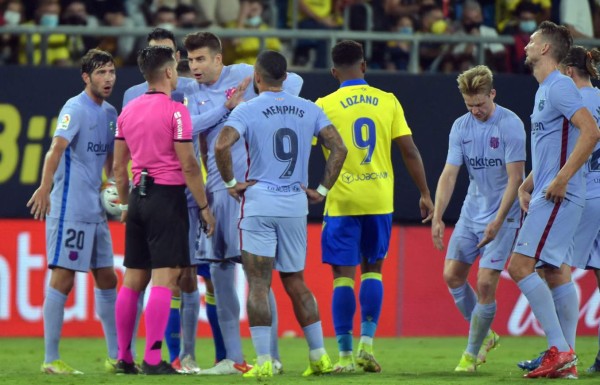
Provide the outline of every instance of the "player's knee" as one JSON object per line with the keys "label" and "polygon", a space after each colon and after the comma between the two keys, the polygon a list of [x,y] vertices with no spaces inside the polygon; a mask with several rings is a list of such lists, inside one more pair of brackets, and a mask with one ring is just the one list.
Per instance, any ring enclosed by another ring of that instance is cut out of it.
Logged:
{"label": "player's knee", "polygon": [[515,263],[512,263],[512,259],[511,262],[508,267],[507,270],[511,278],[517,283],[531,273],[531,272],[520,265]]}
{"label": "player's knee", "polygon": [[100,269],[93,270],[93,274],[96,282],[96,287],[102,290],[112,289],[116,288],[117,284],[117,276],[113,268],[102,268]]}
{"label": "player's knee", "polygon": [[457,288],[465,284],[466,280],[465,278],[457,274],[453,271],[445,270],[443,274],[443,278],[449,288]]}
{"label": "player's knee", "polygon": [[70,270],[60,268],[56,268],[52,270],[50,282],[49,286],[63,294],[68,295],[72,289],[74,285],[75,272]]}
{"label": "player's knee", "polygon": [[487,303],[493,300],[495,296],[496,288],[497,284],[488,279],[483,280],[478,280],[477,286],[479,299],[483,303]]}

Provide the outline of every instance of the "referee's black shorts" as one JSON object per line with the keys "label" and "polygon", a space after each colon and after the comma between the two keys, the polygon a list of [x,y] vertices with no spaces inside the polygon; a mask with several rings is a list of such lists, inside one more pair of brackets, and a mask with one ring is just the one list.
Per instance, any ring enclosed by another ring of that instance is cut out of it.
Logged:
{"label": "referee's black shorts", "polygon": [[128,268],[141,269],[148,269],[186,267],[190,265],[188,236],[189,226],[187,203],[184,185],[162,185],[154,184],[148,187],[146,197],[140,197],[138,189],[134,188],[129,199],[126,226],[124,266]]}

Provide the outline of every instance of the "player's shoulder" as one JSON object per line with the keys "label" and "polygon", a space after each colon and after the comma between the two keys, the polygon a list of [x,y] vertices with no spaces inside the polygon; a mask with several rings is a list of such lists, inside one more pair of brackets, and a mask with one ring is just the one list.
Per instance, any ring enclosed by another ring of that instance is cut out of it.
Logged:
{"label": "player's shoulder", "polygon": [[124,98],[126,98],[132,96],[138,96],[144,93],[148,85],[147,81],[142,83],[138,84],[137,84],[130,87],[124,92]]}
{"label": "player's shoulder", "polygon": [[471,112],[467,112],[455,119],[452,129],[455,130],[461,130],[466,129],[469,124],[471,123],[473,118]]}
{"label": "player's shoulder", "polygon": [[240,76],[238,77],[243,77],[252,76],[254,72],[254,67],[251,65],[244,63],[238,63],[236,64],[232,64],[224,67],[224,70],[228,71],[230,76],[233,75]]}
{"label": "player's shoulder", "polygon": [[102,104],[102,108],[108,113],[113,114],[117,114],[117,110],[112,104],[105,100]]}
{"label": "player's shoulder", "polygon": [[517,114],[511,110],[505,107],[496,104],[497,113],[499,114],[498,118],[499,118],[500,125],[508,125],[513,128],[516,123],[522,127],[524,126],[523,122]]}

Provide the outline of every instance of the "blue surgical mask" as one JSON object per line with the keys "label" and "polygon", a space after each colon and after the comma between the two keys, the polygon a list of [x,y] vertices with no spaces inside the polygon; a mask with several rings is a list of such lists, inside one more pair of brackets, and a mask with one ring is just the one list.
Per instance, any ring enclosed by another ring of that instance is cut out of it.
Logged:
{"label": "blue surgical mask", "polygon": [[519,28],[524,32],[529,33],[533,33],[535,30],[537,26],[537,22],[534,20],[525,20],[519,22]]}
{"label": "blue surgical mask", "polygon": [[398,32],[402,34],[409,34],[407,35],[413,34],[413,27],[407,26],[403,26],[405,27],[401,27]]}
{"label": "blue surgical mask", "polygon": [[4,18],[7,25],[11,26],[15,26],[19,24],[21,19],[21,14],[18,12],[8,10],[4,12]]}
{"label": "blue surgical mask", "polygon": [[40,25],[45,27],[49,27],[53,28],[58,26],[59,22],[59,16],[55,14],[45,14],[41,16],[40,21]]}
{"label": "blue surgical mask", "polygon": [[259,15],[257,15],[246,19],[246,25],[250,27],[258,27],[262,22],[262,17]]}

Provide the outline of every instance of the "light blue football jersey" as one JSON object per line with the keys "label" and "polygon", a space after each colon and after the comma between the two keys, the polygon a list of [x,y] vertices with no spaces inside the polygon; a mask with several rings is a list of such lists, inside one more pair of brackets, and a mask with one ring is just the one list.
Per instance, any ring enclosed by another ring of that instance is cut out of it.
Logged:
{"label": "light blue football jersey", "polygon": [[[131,87],[125,91],[123,98],[122,109],[132,100],[140,96],[148,91],[148,82],[143,82],[145,83],[138,84]],[[195,79],[191,78],[183,77],[178,77],[177,87],[171,94],[171,99],[180,102],[184,103],[184,89],[191,84],[196,83]]]}
{"label": "light blue football jersey", "polygon": [[63,137],[70,142],[61,159],[53,180],[54,185],[51,194],[51,209],[49,217],[57,218],[61,220],[70,220],[97,223],[104,221],[106,217],[100,201],[100,192],[102,181],[102,171],[108,154],[113,152],[115,130],[117,119],[117,110],[105,100],[101,106],[97,104],[84,92],[68,100],[60,111],[54,136]]}
{"label": "light blue football jersey", "polygon": [[[591,199],[600,198],[600,142],[597,143],[593,152],[589,160],[583,167],[587,185],[586,188],[586,198]],[[585,87],[578,89],[583,98],[583,102],[585,106],[590,112],[598,124],[600,123],[600,90],[595,87]]]}
{"label": "light blue football jersey", "polygon": [[[456,166],[466,165],[470,181],[467,194],[462,207],[460,217],[465,224],[473,226],[477,225],[484,226],[494,220],[501,203],[508,181],[508,175],[506,169],[507,163],[526,161],[526,135],[523,123],[515,113],[496,104],[495,110],[488,120],[484,122],[477,120],[471,113],[467,113],[456,120],[451,129],[449,140],[449,148],[446,162]],[[521,213],[517,198],[511,208],[505,220],[504,226],[517,229],[520,225]]]}
{"label": "light blue football jersey", "polygon": [[[575,112],[584,107],[581,95],[572,80],[568,77],[555,70],[546,77],[537,90],[531,120],[531,139],[532,167],[534,186],[532,200],[545,196],[547,187],[556,176],[572,152],[579,135],[579,130],[569,122]],[[583,170],[581,167],[568,182],[566,198],[583,207],[586,191]]]}
{"label": "light blue football jersey", "polygon": [[234,128],[240,133],[241,138],[237,143],[246,141],[248,150],[248,171],[247,180],[258,181],[255,185],[249,187],[244,195],[240,211],[240,217],[258,216],[297,217],[308,215],[307,197],[301,186],[308,185],[308,167],[313,138],[317,136],[321,129],[331,124],[329,120],[317,105],[308,100],[283,92],[263,92],[257,97],[236,107],[231,114],[225,124]]}
{"label": "light blue football jersey", "polygon": [[[235,89],[245,78],[253,76],[254,67],[246,64],[235,64],[228,66],[224,66],[219,78],[214,84],[210,85],[196,83],[186,88],[185,93],[188,103],[188,108],[192,116],[194,132],[205,133],[208,144],[207,177],[206,189],[210,192],[221,190],[226,188],[217,169],[214,152],[216,140],[230,113],[224,105],[228,98]],[[240,181],[244,181],[247,168],[247,156],[244,141],[238,141],[232,148],[233,169],[235,178]],[[301,77],[289,72],[287,78],[283,85],[283,89],[293,95],[298,95],[301,89],[303,81]],[[245,91],[244,100],[247,101],[257,96],[251,83]]]}

